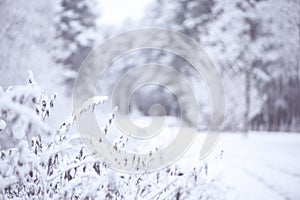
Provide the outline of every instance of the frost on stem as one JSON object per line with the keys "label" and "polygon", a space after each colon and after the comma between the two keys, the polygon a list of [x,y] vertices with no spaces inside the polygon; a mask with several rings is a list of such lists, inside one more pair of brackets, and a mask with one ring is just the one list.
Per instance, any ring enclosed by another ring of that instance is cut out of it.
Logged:
{"label": "frost on stem", "polygon": [[28,79],[29,83],[31,84],[36,85],[36,84],[33,73],[30,69],[30,71],[28,73],[29,78]]}
{"label": "frost on stem", "polygon": [[0,132],[5,129],[6,125],[6,122],[4,120],[0,119]]}
{"label": "frost on stem", "polygon": [[[105,136],[108,132],[109,127],[111,126],[112,122],[115,117],[115,115],[118,109],[118,107],[116,106],[110,116],[108,120],[108,125],[107,123],[103,131],[104,133]],[[101,138],[98,140],[101,141]]]}
{"label": "frost on stem", "polygon": [[68,133],[70,129],[76,120],[77,119],[84,115],[86,112],[90,111],[94,112],[95,107],[100,104],[102,104],[109,98],[106,96],[94,96],[85,101],[82,105],[74,111],[74,112],[66,121],[62,123],[56,133],[55,137],[58,138],[56,142],[60,142],[66,139],[66,133]]}

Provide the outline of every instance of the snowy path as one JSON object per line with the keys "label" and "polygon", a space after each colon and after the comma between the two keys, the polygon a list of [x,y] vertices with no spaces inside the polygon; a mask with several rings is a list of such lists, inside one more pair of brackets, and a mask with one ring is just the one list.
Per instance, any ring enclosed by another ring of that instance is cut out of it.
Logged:
{"label": "snowy path", "polygon": [[215,150],[216,153],[222,149],[224,150],[223,162],[217,166],[222,170],[214,177],[223,184],[226,188],[228,195],[227,199],[270,199],[274,200],[279,199],[300,199],[300,135],[294,134],[273,134],[258,133],[254,134],[251,134],[246,138],[238,134],[223,134],[221,139]]}

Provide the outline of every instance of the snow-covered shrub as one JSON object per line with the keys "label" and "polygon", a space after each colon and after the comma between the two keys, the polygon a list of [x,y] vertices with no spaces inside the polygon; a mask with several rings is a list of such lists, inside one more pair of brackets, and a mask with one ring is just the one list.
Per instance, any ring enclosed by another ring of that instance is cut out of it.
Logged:
{"label": "snow-covered shrub", "polygon": [[41,196],[44,192],[45,180],[43,179],[45,176],[45,165],[40,161],[40,156],[51,140],[51,133],[44,122],[50,113],[50,108],[53,107],[56,95],[54,95],[50,98],[42,91],[40,87],[36,85],[35,81],[31,72],[29,73],[29,85],[10,87],[4,92],[0,87],[0,118],[2,126],[0,132],[0,146],[1,150],[0,165],[0,183],[1,195],[8,198]]}
{"label": "snow-covered shrub", "polygon": [[[29,74],[29,84],[22,86],[9,87],[5,92],[0,87],[0,132],[0,146],[1,150],[0,167],[0,189],[2,198],[36,198],[40,199],[49,198],[56,198],[75,199],[79,197],[78,190],[80,193],[80,197],[94,197],[94,193],[84,194],[84,191],[91,191],[89,190],[80,190],[80,184],[86,183],[85,179],[93,180],[93,176],[99,176],[99,162],[94,160],[91,156],[86,156],[82,145],[75,145],[70,142],[75,136],[66,136],[72,125],[77,114],[84,114],[89,109],[99,103],[103,103],[105,98],[101,98],[96,101],[90,102],[90,105],[83,105],[82,109],[73,115],[65,122],[64,122],[56,133],[52,133],[45,122],[46,119],[50,114],[51,109],[54,105],[56,94],[49,98],[41,88],[36,83],[31,72]],[[81,170],[80,177],[75,179],[75,174],[77,177],[77,171]],[[84,187],[88,186],[84,184]]]}
{"label": "snow-covered shrub", "polygon": [[[93,112],[95,106],[104,102],[107,97],[99,97],[88,100],[63,123],[56,132],[52,132],[47,126],[46,120],[54,106],[56,93],[49,98],[45,93],[36,83],[31,72],[28,85],[9,87],[6,91],[0,90],[0,152],[0,199],[124,199],[184,199],[194,197],[201,199],[209,197],[204,191],[213,184],[205,179],[207,172],[207,164],[203,165],[200,161],[189,170],[182,170],[179,165],[174,165],[155,173],[131,174],[117,172],[110,168],[107,163],[95,160],[93,156],[86,148],[72,129],[74,121],[87,112]],[[115,115],[114,110],[104,129],[105,135],[109,134],[109,127]],[[128,138],[123,137],[117,144],[116,148],[126,145]]]}

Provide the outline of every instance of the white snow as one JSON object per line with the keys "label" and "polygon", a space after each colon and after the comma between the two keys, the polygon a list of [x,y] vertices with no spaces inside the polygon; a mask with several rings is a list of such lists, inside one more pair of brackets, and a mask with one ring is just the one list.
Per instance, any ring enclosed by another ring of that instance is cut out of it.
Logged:
{"label": "white snow", "polygon": [[2,129],[3,131],[6,126],[6,122],[4,120],[0,119],[0,131],[1,133]]}
{"label": "white snow", "polygon": [[300,135],[288,133],[251,133],[246,137],[242,134],[233,134],[223,134],[219,143],[214,151],[213,155],[223,150],[224,154],[221,163],[218,163],[218,167],[211,170],[208,163],[208,173],[217,173],[213,178],[226,190],[226,199],[240,199],[244,200],[251,199],[273,199],[300,199],[300,159],[299,155],[300,151]]}

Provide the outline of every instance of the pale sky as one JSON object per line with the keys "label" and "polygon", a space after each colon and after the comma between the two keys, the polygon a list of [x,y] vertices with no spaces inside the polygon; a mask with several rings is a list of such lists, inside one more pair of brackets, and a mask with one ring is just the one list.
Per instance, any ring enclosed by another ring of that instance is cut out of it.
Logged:
{"label": "pale sky", "polygon": [[101,8],[101,17],[100,21],[105,24],[114,25],[120,25],[125,19],[129,18],[133,20],[137,20],[141,18],[144,14],[144,10],[149,3],[150,2],[154,0],[102,0],[101,2],[100,0]]}

